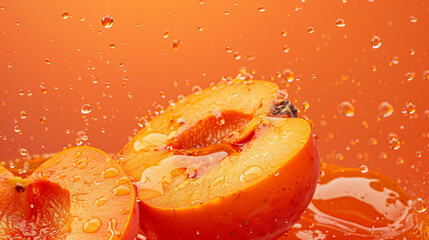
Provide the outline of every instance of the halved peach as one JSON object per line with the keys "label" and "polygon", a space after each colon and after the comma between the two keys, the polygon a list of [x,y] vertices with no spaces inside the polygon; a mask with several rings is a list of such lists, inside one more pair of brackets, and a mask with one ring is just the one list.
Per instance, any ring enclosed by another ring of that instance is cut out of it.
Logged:
{"label": "halved peach", "polygon": [[288,230],[301,216],[313,196],[319,174],[320,165],[317,147],[308,122],[299,118],[288,118],[296,115],[296,109],[287,101],[279,98],[279,90],[276,84],[265,81],[236,81],[216,86],[191,95],[165,110],[165,112],[151,121],[122,149],[117,158],[125,171],[136,183],[140,200],[141,226],[148,239],[268,239],[276,237]]}
{"label": "halved peach", "polygon": [[46,161],[29,176],[24,179],[15,176],[4,167],[0,167],[0,239],[69,239],[73,240],[90,239],[134,239],[138,231],[138,212],[134,187],[129,179],[117,163],[102,151],[89,147],[78,147],[65,150]]}

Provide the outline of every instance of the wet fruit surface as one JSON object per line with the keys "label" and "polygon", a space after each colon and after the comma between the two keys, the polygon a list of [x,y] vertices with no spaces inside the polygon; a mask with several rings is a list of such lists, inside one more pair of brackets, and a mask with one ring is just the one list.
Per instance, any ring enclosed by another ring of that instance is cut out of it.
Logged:
{"label": "wet fruit surface", "polygon": [[[0,173],[0,231],[0,240],[3,236],[7,239],[101,239],[133,239],[137,233],[137,226],[136,197],[134,191],[134,187],[116,162],[102,151],[88,147],[82,147],[68,149],[54,156],[45,162],[26,178],[14,177],[12,173],[1,166]],[[42,162],[43,158],[37,159]]]}

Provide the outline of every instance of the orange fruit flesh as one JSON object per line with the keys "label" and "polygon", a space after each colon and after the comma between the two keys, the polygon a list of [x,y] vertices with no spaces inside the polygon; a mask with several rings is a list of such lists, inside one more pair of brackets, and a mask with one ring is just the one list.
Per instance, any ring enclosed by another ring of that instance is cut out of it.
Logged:
{"label": "orange fruit flesh", "polygon": [[[139,198],[154,206],[168,208],[182,208],[207,202],[214,198],[222,197],[242,189],[255,182],[275,173],[279,168],[300,151],[310,137],[310,128],[305,120],[295,118],[287,119],[266,117],[261,119],[262,123],[254,129],[254,138],[238,152],[216,151],[208,155],[200,156],[173,155],[160,161],[157,165],[146,169],[142,175],[142,182],[138,183]],[[177,176],[172,176],[172,172],[178,169],[192,169],[194,175],[190,177],[189,171]],[[146,194],[158,190],[158,197]],[[191,146],[189,142],[181,144]],[[207,129],[213,129],[208,124]]]}
{"label": "orange fruit flesh", "polygon": [[[190,149],[185,145],[181,146],[181,144],[189,144],[192,148],[197,147],[197,141],[202,141],[201,144],[206,145],[213,142],[218,142],[223,140],[211,133],[218,133],[223,136],[227,132],[232,134],[232,128],[243,126],[256,116],[265,115],[269,113],[278,94],[278,86],[273,83],[265,81],[255,81],[249,82],[237,81],[230,84],[222,84],[193,94],[167,108],[163,113],[152,120],[129,142],[124,147],[118,154],[116,158],[126,173],[136,182],[141,180],[143,170],[155,165],[161,160],[172,155],[172,151],[160,151],[160,148],[165,148],[168,144],[177,149],[183,148]],[[204,124],[197,124],[201,121],[212,122],[217,122],[219,126],[216,132],[211,129],[204,128]],[[237,113],[242,122],[237,122],[234,124],[228,123],[224,118],[222,121],[222,115],[227,118],[234,115],[233,112]],[[193,138],[196,140],[184,140],[188,138]],[[226,125],[222,127],[223,120]],[[205,134],[206,138],[200,135]],[[202,126],[199,130],[197,126]],[[175,143],[174,138],[178,138]],[[189,133],[189,129],[193,129]]]}
{"label": "orange fruit flesh", "polygon": [[0,219],[0,234],[8,238],[25,239],[30,238],[41,239],[132,239],[137,235],[138,227],[138,215],[136,211],[136,198],[133,185],[118,164],[102,151],[88,147],[79,147],[65,150],[45,162],[25,179],[18,178],[3,168],[0,172],[0,211],[2,215]]}

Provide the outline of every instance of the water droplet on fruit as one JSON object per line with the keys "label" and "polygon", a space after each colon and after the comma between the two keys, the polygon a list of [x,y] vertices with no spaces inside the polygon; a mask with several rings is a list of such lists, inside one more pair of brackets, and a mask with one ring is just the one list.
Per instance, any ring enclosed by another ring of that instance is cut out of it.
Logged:
{"label": "water droplet on fruit", "polygon": [[114,177],[118,175],[119,175],[119,170],[117,168],[111,167],[113,168],[109,168],[103,171],[101,175],[102,175],[103,178],[107,178]]}
{"label": "water droplet on fruit", "polygon": [[109,46],[110,49],[113,50],[117,47],[116,46],[114,43],[110,43]]}
{"label": "water droplet on fruit", "polygon": [[264,170],[259,166],[249,166],[251,167],[247,167],[242,173],[239,178],[239,181],[244,184],[245,183],[247,183],[256,178],[260,176],[264,173]]}
{"label": "water droplet on fruit", "polygon": [[429,80],[429,70],[425,70],[423,73],[423,80]]}
{"label": "water droplet on fruit", "polygon": [[106,196],[102,196],[104,197],[101,197],[95,200],[94,202],[94,206],[98,207],[103,205],[108,201],[108,197]]}
{"label": "water droplet on fruit", "polygon": [[374,36],[371,41],[372,45],[373,48],[376,49],[380,47],[382,43],[380,37],[376,36]]}
{"label": "water droplet on fruit", "polygon": [[100,219],[95,217],[86,222],[83,227],[83,231],[86,233],[92,233],[98,231],[100,228],[102,223]]}
{"label": "water droplet on fruit", "polygon": [[113,195],[118,196],[127,195],[131,194],[129,193],[131,192],[129,187],[127,186],[122,185],[115,187],[113,190]]}
{"label": "water droplet on fruit", "polygon": [[426,211],[427,209],[427,201],[425,199],[421,198],[418,198],[413,201],[413,206],[414,210],[420,213],[422,213]]}
{"label": "water droplet on fruit", "polygon": [[102,21],[101,21],[103,26],[106,28],[108,28],[112,27],[113,23],[113,17],[109,15],[105,15],[102,19]]}
{"label": "water droplet on fruit", "polygon": [[261,6],[259,6],[258,9],[259,12],[265,12],[266,11],[265,7]]}
{"label": "water droplet on fruit", "polygon": [[366,165],[362,165],[360,166],[360,170],[363,174],[364,173],[368,172],[368,167]]}
{"label": "water droplet on fruit", "polygon": [[77,176],[73,176],[71,179],[73,183],[74,183],[81,179],[81,176],[79,175],[75,175]]}
{"label": "water droplet on fruit", "polygon": [[345,21],[342,19],[337,19],[336,21],[336,25],[339,27],[345,27]]}
{"label": "water droplet on fruit", "polygon": [[92,106],[89,104],[84,104],[83,106],[82,104],[81,111],[83,114],[87,114],[91,112],[92,110]]}
{"label": "water droplet on fruit", "polygon": [[392,105],[387,102],[383,102],[379,105],[378,110],[379,115],[384,116],[382,117],[387,117],[391,116],[393,112],[393,108]]}
{"label": "water droplet on fruit", "polygon": [[69,17],[69,13],[67,12],[63,12],[62,15],[61,15],[63,19],[67,19]]}
{"label": "water droplet on fruit", "polygon": [[81,158],[83,159],[80,159],[76,161],[73,163],[73,167],[80,169],[85,169],[87,166],[87,159],[85,158]]}
{"label": "water droplet on fruit", "polygon": [[416,153],[416,157],[421,158],[422,156],[422,152],[421,151],[417,151]]}
{"label": "water droplet on fruit", "polygon": [[342,102],[339,106],[339,112],[347,117],[353,117],[355,112],[354,106],[349,102],[345,101],[346,102]]}
{"label": "water droplet on fruit", "polygon": [[131,180],[126,176],[120,178],[116,181],[117,185],[121,185],[129,182]]}
{"label": "water droplet on fruit", "polygon": [[314,31],[315,31],[313,27],[310,27],[307,29],[308,33],[314,33]]}

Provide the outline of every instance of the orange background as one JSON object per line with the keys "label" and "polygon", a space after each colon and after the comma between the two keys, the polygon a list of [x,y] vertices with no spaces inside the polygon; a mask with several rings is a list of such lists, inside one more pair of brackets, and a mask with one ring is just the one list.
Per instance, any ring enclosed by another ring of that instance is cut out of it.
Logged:
{"label": "orange background", "polygon": [[[166,106],[169,100],[191,93],[194,86],[206,87],[224,77],[235,77],[240,67],[246,67],[249,72],[253,70],[255,79],[271,79],[287,90],[289,97],[300,108],[305,101],[311,105],[305,114],[315,121],[314,133],[318,134],[321,157],[325,161],[347,166],[359,167],[364,164],[397,180],[412,197],[429,197],[429,120],[424,117],[424,111],[429,109],[429,80],[423,80],[424,71],[429,70],[429,3],[425,1],[398,0],[272,1],[226,1],[222,0],[144,1],[1,1],[0,6],[0,160],[5,161],[20,157],[20,148],[26,148],[30,154],[56,152],[69,145],[74,147],[79,130],[85,130],[89,139],[85,143],[112,153],[118,151],[138,127],[137,119],[154,112],[155,106],[159,104]],[[337,110],[342,101],[350,101],[356,109],[354,117],[346,117]],[[386,101],[393,105],[394,111],[390,118],[379,117],[377,111],[379,104]],[[287,86],[276,74],[290,68],[297,78]],[[390,149],[387,137],[390,132],[399,135],[401,146],[398,150]],[[104,28],[100,20],[107,14],[112,15],[114,23],[112,27]],[[401,113],[409,101],[417,107],[414,114]],[[379,36],[383,44],[375,50],[371,44],[372,36]],[[86,103],[94,106],[90,114],[81,114],[81,106]],[[346,26],[341,28],[336,25],[337,19],[344,19]],[[181,46],[175,51],[171,44],[177,39]],[[405,77],[409,71],[415,74],[410,82]],[[378,143],[371,147],[368,142],[374,137]],[[21,111],[27,111],[27,118],[21,119]],[[398,64],[391,63],[395,56],[400,58]],[[62,19],[63,12],[68,12],[69,18]],[[167,30],[171,33],[166,39],[162,36]],[[291,49],[288,53],[283,51],[285,45]],[[415,155],[418,150],[423,154],[420,158]],[[403,158],[404,164],[398,164],[398,158]],[[39,121],[40,117],[46,117],[44,124]],[[19,126],[20,132],[15,132],[14,126]],[[311,33],[307,30],[311,27],[315,30]],[[44,94],[41,85],[48,90]],[[383,152],[388,158],[380,158]],[[18,94],[22,88],[24,95]]]}

